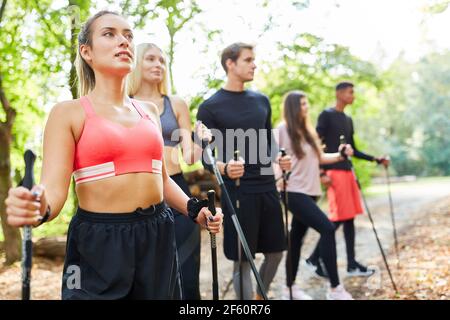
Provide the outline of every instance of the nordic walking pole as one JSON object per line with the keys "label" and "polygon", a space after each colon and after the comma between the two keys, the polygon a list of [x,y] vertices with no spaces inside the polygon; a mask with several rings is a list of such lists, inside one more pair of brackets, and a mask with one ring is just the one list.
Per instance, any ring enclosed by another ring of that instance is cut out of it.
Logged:
{"label": "nordic walking pole", "polygon": [[395,217],[393,205],[391,190],[390,185],[390,179],[389,170],[388,166],[383,165],[385,169],[388,192],[389,201],[391,218],[392,222],[395,248],[397,259],[397,266],[401,265],[400,264],[399,253],[398,246],[397,229],[396,231]]}
{"label": "nordic walking pole", "polygon": [[[240,293],[239,299],[243,301],[243,277],[242,273],[243,269],[242,268],[242,247],[238,238],[237,240],[238,250],[239,275],[239,295]],[[235,179],[236,193],[236,210],[238,215],[240,215],[240,193],[239,195],[240,189],[240,178]],[[235,150],[234,153],[234,160],[237,161],[239,160],[239,150]]]}
{"label": "nordic walking pole", "polygon": [[[31,279],[32,257],[32,231],[31,226],[24,226],[23,232],[22,247],[22,300],[30,300],[30,283]],[[25,173],[24,177],[22,181],[22,186],[30,190],[31,190],[35,183],[33,169],[36,156],[31,150],[26,150],[24,154],[25,166]]]}
{"label": "nordic walking pole", "polygon": [[[282,169],[283,187],[283,201],[285,217],[285,231],[287,239],[287,275],[289,286],[289,294],[290,300],[293,300],[292,289],[292,265],[291,244],[289,232],[288,213],[288,208],[287,189],[286,191],[288,177],[286,171]],[[281,157],[286,156],[286,152],[284,148],[280,148]]]}
{"label": "nordic walking pole", "polygon": [[[218,280],[217,261],[217,256],[216,235],[211,233],[210,234],[211,245],[212,267],[212,284],[213,300],[218,300],[219,298]],[[208,208],[210,212],[211,212],[213,216],[216,214],[215,201],[215,191],[210,189],[207,193],[208,199]]]}
{"label": "nordic walking pole", "polygon": [[205,144],[205,150],[206,162],[211,165],[216,178],[221,188],[222,194],[231,214],[231,219],[233,223],[240,240],[245,255],[250,265],[255,278],[264,300],[268,300],[268,298],[260,275],[257,270],[249,247],[241,226],[237,217],[234,207],[232,203],[228,192],[224,184],[224,182],[216,164],[215,158],[213,156],[211,148],[207,141],[203,141],[202,144]]}
{"label": "nordic walking pole", "polygon": [[[378,236],[372,216],[367,203],[364,195],[358,178],[354,169],[353,165],[351,164],[351,169],[359,189],[361,191],[361,195],[367,213],[377,242],[384,261],[384,263],[388,272],[392,285],[396,293],[398,293],[397,287],[395,283],[385,254],[380,240]],[[345,138],[342,134],[340,137],[340,144],[346,144]],[[347,156],[343,151],[342,155],[347,158],[350,163],[351,163],[351,157]]]}

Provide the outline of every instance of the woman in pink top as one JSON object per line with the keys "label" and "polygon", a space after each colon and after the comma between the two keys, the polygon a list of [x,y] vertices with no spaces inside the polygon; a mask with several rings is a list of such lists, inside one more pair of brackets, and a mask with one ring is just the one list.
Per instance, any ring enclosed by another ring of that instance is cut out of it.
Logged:
{"label": "woman in pink top", "polygon": [[220,209],[214,218],[207,209],[204,202],[188,198],[183,192],[169,177],[166,171],[163,158],[163,145],[157,107],[150,103],[138,103],[126,96],[126,78],[132,69],[134,58],[133,33],[127,21],[118,14],[108,11],[102,11],[87,20],[78,35],[77,68],[81,99],[58,103],[51,111],[45,129],[43,162],[41,183],[30,191],[22,187],[10,189],[6,203],[9,224],[18,227],[28,225],[37,226],[43,222],[53,219],[59,214],[66,200],[72,173],[75,178],[79,207],[69,226],[65,264],[63,274],[62,299],[169,299],[179,297],[178,267],[174,231],[173,215],[165,203],[176,209],[213,233],[220,232],[222,217]]}
{"label": "woman in pink top", "polygon": [[[292,275],[287,274],[287,286],[292,287],[294,299],[312,299],[295,284],[300,257],[300,253],[303,240],[309,226],[320,233],[320,253],[330,280],[330,287],[327,293],[327,299],[338,300],[353,299],[340,283],[337,268],[336,258],[335,227],[317,205],[316,201],[321,194],[319,164],[327,164],[342,161],[341,153],[326,154],[321,151],[318,137],[309,120],[308,113],[308,100],[304,93],[297,91],[291,91],[284,98],[284,122],[279,127],[279,147],[284,148],[291,157],[292,161],[291,171],[286,190],[288,194],[288,206],[293,215],[290,234],[291,250],[291,269],[286,263],[286,270],[292,270]],[[346,145],[345,151],[346,155],[352,155],[351,145]],[[282,189],[282,180],[278,179],[278,187]],[[287,297],[288,291],[286,287],[284,293]],[[340,149],[344,148],[343,144]]]}

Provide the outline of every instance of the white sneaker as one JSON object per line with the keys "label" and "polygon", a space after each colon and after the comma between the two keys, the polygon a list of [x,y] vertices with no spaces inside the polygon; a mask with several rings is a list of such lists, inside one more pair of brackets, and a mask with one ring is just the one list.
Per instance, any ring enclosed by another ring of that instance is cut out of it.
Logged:
{"label": "white sneaker", "polygon": [[337,287],[333,289],[329,288],[328,289],[326,296],[327,300],[353,300],[353,299],[350,293],[346,291],[344,287],[342,285],[338,285]]}
{"label": "white sneaker", "polygon": [[301,262],[302,266],[306,268],[309,272],[314,273],[315,273],[316,269],[317,269],[317,265],[312,262],[311,260],[307,259],[302,259]]}
{"label": "white sneaker", "polygon": [[[312,297],[310,296],[296,285],[295,283],[293,286],[292,284],[292,296],[293,300],[312,300]],[[290,300],[290,294],[288,286],[283,289],[283,300]]]}

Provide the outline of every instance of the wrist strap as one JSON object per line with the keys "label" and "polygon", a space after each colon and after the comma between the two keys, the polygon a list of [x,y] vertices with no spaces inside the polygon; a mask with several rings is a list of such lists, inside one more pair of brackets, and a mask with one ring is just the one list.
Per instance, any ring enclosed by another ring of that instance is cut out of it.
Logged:
{"label": "wrist strap", "polygon": [[51,214],[51,210],[50,205],[47,205],[47,208],[45,213],[42,217],[39,224],[37,225],[39,226],[48,221],[49,218]]}
{"label": "wrist strap", "polygon": [[196,219],[199,213],[203,207],[208,207],[208,201],[207,199],[199,200],[197,198],[193,197],[188,200],[187,205],[188,216],[196,223],[197,223]]}
{"label": "wrist strap", "polygon": [[229,178],[228,171],[227,172],[228,164],[227,162],[224,167],[224,175],[228,178]]}

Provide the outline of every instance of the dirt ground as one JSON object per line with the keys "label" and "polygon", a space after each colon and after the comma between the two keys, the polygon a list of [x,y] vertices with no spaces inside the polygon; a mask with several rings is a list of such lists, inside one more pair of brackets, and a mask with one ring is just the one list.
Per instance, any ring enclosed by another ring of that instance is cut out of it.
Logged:
{"label": "dirt ground", "polygon": [[[399,262],[397,259],[393,245],[389,213],[386,201],[376,198],[368,201],[384,248],[388,255],[388,259],[398,290],[397,295],[393,290],[369,223],[366,216],[359,217],[357,223],[357,258],[365,263],[375,266],[379,271],[371,278],[345,278],[345,248],[341,230],[337,234],[339,271],[345,287],[357,299],[442,299],[446,300],[450,298],[450,198],[448,192],[442,193],[430,192],[433,196],[415,203],[417,196],[411,188],[406,193],[393,193],[399,236]],[[56,261],[35,257],[33,261],[32,280],[32,299],[60,299],[60,291],[62,267],[62,261]],[[20,262],[8,267],[0,267],[0,299],[20,299],[21,279]],[[236,299],[230,280],[232,264],[224,256],[222,250],[222,237],[218,236],[219,287],[221,299]],[[208,232],[202,232],[202,243],[201,291],[203,299],[211,299],[211,270]],[[327,282],[322,279],[317,279],[300,267],[297,283],[315,299],[324,299]],[[272,299],[281,299],[285,280],[284,263],[283,259],[268,295]],[[311,230],[306,238],[303,251],[305,256],[310,252],[317,239],[317,234]],[[258,254],[255,262],[258,266],[263,259]],[[0,265],[3,265],[4,257],[0,252]],[[425,190],[416,191],[423,196]]]}
{"label": "dirt ground", "polygon": [[[446,199],[434,205],[432,209],[422,218],[416,221],[411,228],[402,232],[399,238],[399,265],[393,264],[393,276],[398,287],[398,295],[393,292],[386,269],[382,273],[382,284],[381,289],[374,291],[371,296],[372,299],[422,299],[445,300],[450,299],[450,199]],[[390,250],[390,257],[395,257],[395,250]],[[354,291],[358,296],[362,294],[356,287]],[[396,260],[391,258],[392,261]]]}

